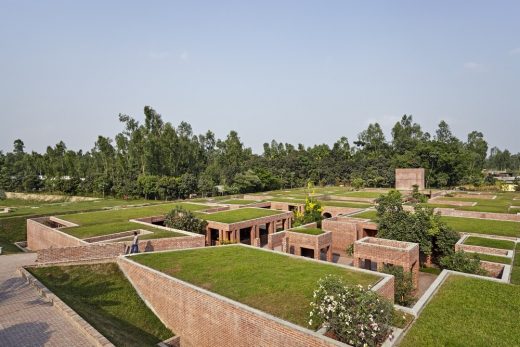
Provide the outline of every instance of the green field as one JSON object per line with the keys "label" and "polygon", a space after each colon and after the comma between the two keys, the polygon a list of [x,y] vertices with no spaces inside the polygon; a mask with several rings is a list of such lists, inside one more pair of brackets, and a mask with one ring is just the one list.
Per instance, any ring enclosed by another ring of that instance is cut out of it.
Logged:
{"label": "green field", "polygon": [[219,201],[219,203],[226,204],[227,204],[246,205],[254,203],[260,202],[260,200],[257,201],[253,200],[233,199],[228,200]]}
{"label": "green field", "polygon": [[295,258],[280,254],[242,246],[221,246],[194,250],[188,250],[150,254],[141,254],[130,258],[140,263],[193,284],[276,316],[302,326],[307,327],[309,304],[318,279],[328,274],[335,274],[344,278],[348,283],[366,285],[378,282],[379,276],[348,270],[337,266]]}
{"label": "green field", "polygon": [[492,255],[480,253],[476,253],[480,258],[480,260],[485,261],[493,262],[498,263],[510,265],[512,260],[511,258],[504,257],[502,256]]}
{"label": "green field", "polygon": [[511,279],[511,283],[515,284],[520,285],[520,243],[517,243],[515,251],[515,255],[512,268]]}
{"label": "green field", "polygon": [[362,191],[353,191],[351,192],[335,193],[334,195],[349,197],[360,198],[369,198],[373,199],[378,198],[382,195],[386,193],[382,192],[378,192]]}
{"label": "green field", "polygon": [[[440,198],[437,200],[441,205],[443,201],[449,200],[456,201],[464,201],[475,202],[478,203],[474,206],[445,206],[443,207],[453,208],[457,210],[474,211],[481,212],[504,213],[517,213],[518,211],[510,206],[516,205],[515,204],[514,198],[520,196],[518,193],[496,193],[496,199],[476,199],[468,195],[468,197],[452,197]],[[433,205],[433,207],[442,207],[437,205]]]}
{"label": "green field", "polygon": [[199,213],[197,217],[210,221],[225,223],[229,224],[243,221],[253,219],[270,216],[285,213],[281,211],[259,208],[249,208],[245,208],[230,210],[208,214]]}
{"label": "green field", "polygon": [[418,319],[404,338],[400,346],[404,347],[429,346],[518,346],[520,339],[520,322],[517,318],[520,310],[520,286],[517,286],[478,279],[452,275],[446,281],[428,304]]}
{"label": "green field", "polygon": [[472,218],[452,217],[443,216],[441,219],[454,229],[459,232],[473,233],[493,235],[513,237],[520,237],[520,222],[503,221]]}
{"label": "green field", "polygon": [[317,228],[305,228],[301,227],[303,228],[298,228],[290,229],[291,232],[295,232],[307,234],[312,235],[320,235],[324,233],[325,232],[321,229]]}
{"label": "green field", "polygon": [[[140,228],[147,229],[146,227],[129,221],[131,219],[147,217],[151,216],[164,215],[177,206],[181,206],[186,209],[193,211],[201,210],[209,207],[207,205],[203,205],[187,203],[177,203],[179,202],[142,207],[138,207],[105,211],[92,212],[64,215],[58,217],[80,225],[77,227],[70,227],[61,229],[62,231],[79,238],[84,238],[121,232]],[[147,230],[157,230],[156,228]]]}
{"label": "green field", "polygon": [[469,245],[488,247],[508,250],[512,250],[515,248],[515,244],[513,241],[494,239],[471,236],[464,241],[464,244]]}
{"label": "green field", "polygon": [[376,222],[377,220],[377,212],[374,210],[369,210],[367,211],[366,211],[352,215],[352,217],[358,218],[369,219],[372,221]]}
{"label": "green field", "polygon": [[46,267],[30,268],[29,271],[76,312],[116,346],[154,346],[159,342],[169,338],[173,335],[154,314],[141,299],[133,287],[127,280],[115,263],[56,267]]}

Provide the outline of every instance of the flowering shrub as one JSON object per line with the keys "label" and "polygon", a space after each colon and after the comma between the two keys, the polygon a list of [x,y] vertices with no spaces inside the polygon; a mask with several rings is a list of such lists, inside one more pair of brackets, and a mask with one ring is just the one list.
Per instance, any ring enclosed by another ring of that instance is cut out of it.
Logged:
{"label": "flowering shrub", "polygon": [[311,307],[309,323],[310,327],[316,327],[322,324],[340,341],[355,346],[376,346],[383,342],[389,334],[394,309],[391,303],[369,289],[362,286],[348,286],[339,276],[328,275],[318,281],[318,287],[314,292]]}
{"label": "flowering shrub", "polygon": [[320,223],[322,218],[321,213],[323,210],[320,203],[314,198],[307,196],[303,214],[302,213],[295,211],[295,219],[293,225],[298,226],[314,222]]}

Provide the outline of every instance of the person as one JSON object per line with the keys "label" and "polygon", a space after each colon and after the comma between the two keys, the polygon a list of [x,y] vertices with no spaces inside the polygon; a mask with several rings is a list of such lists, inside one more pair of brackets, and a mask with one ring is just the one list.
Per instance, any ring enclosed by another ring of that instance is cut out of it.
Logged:
{"label": "person", "polygon": [[131,249],[130,253],[137,253],[139,252],[138,247],[139,238],[138,233],[137,231],[134,231],[134,237],[132,242]]}

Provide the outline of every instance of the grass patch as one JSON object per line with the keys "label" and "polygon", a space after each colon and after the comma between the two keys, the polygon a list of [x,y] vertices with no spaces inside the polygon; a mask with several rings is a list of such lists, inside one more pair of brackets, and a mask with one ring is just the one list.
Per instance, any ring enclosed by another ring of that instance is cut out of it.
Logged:
{"label": "grass patch", "polygon": [[392,326],[402,329],[406,327],[413,321],[414,317],[414,316],[398,309],[395,309],[393,313],[392,322]]}
{"label": "grass patch", "polygon": [[325,232],[321,229],[317,228],[293,228],[295,229],[290,229],[291,232],[295,232],[312,235],[320,235],[324,233]]}
{"label": "grass patch", "polygon": [[385,194],[384,192],[380,192],[360,191],[352,191],[350,192],[345,192],[337,193],[333,194],[336,195],[348,197],[367,198],[379,198],[380,196]]}
{"label": "grass patch", "polygon": [[459,232],[474,233],[503,236],[516,237],[520,237],[520,222],[503,221],[472,218],[452,217],[443,216],[440,218],[455,230]]}
{"label": "grass patch", "polygon": [[377,216],[377,211],[373,210],[369,210],[367,211],[366,211],[352,215],[352,217],[357,218],[359,218],[368,219],[372,221],[377,222],[378,217]]}
{"label": "grass patch", "polygon": [[516,245],[514,261],[513,262],[511,277],[511,283],[515,284],[520,285],[520,243]]}
{"label": "grass patch", "polygon": [[485,254],[481,253],[477,253],[480,258],[480,260],[492,262],[496,263],[507,264],[507,265],[511,264],[511,258],[509,258],[501,256]]}
{"label": "grass patch", "polygon": [[77,227],[72,227],[59,229],[73,236],[80,238],[84,238],[109,234],[137,229],[145,227],[140,224],[129,222],[129,219],[146,217],[150,216],[163,215],[167,213],[176,206],[180,205],[185,209],[193,211],[207,209],[207,205],[201,205],[186,203],[170,203],[151,206],[122,209],[65,215],[58,217],[80,225]]}
{"label": "grass patch", "polygon": [[118,346],[153,346],[173,335],[143,302],[133,287],[127,280],[115,263],[56,267],[48,267],[30,268],[29,271],[76,312],[113,343]]}
{"label": "grass patch", "polygon": [[240,209],[230,210],[208,214],[199,213],[197,217],[210,221],[225,223],[229,224],[243,221],[253,219],[264,217],[271,216],[284,213],[280,211],[260,208],[242,208]]}
{"label": "grass patch", "polygon": [[142,254],[130,258],[138,262],[203,288],[302,326],[307,327],[309,304],[318,280],[328,274],[335,274],[344,278],[346,282],[353,285],[360,284],[365,286],[376,283],[380,277],[375,275],[353,271],[332,265],[295,258],[284,255],[241,246],[222,246],[218,247],[149,254]]}
{"label": "grass patch", "polygon": [[251,200],[235,199],[231,199],[229,200],[219,201],[219,203],[226,204],[227,204],[246,205],[260,202],[260,201]]}
{"label": "grass patch", "polygon": [[403,340],[400,347],[431,346],[516,346],[520,340],[520,320],[516,319],[520,310],[520,287],[506,284],[472,278],[451,275],[437,292]]}
{"label": "grass patch", "polygon": [[513,241],[493,239],[470,236],[464,242],[464,244],[469,245],[488,247],[508,250],[512,250],[515,248],[515,244]]}

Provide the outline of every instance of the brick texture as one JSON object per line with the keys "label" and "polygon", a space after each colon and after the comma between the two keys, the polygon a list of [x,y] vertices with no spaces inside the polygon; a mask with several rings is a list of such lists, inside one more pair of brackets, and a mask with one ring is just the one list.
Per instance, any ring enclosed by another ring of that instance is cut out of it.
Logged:
{"label": "brick texture", "polygon": [[32,251],[36,251],[51,248],[56,248],[80,246],[86,245],[89,243],[43,224],[41,223],[50,219],[45,217],[44,218],[28,219],[27,222],[27,248]]}
{"label": "brick texture", "polygon": [[455,250],[457,251],[461,250],[469,252],[474,252],[487,254],[503,256],[507,256],[508,252],[507,250],[488,247],[460,244],[457,243],[455,246]]}
{"label": "brick texture", "polygon": [[163,322],[181,338],[182,347],[196,347],[215,346],[224,347],[257,346],[293,346],[298,347],[337,346],[341,344],[307,330],[231,301],[215,295],[176,279],[169,277],[121,257],[118,261],[119,266],[146,302]]}
{"label": "brick texture", "polygon": [[435,208],[435,212],[439,213],[443,216],[459,217],[468,218],[491,219],[495,220],[508,221],[520,222],[520,214],[496,213],[487,212],[467,211],[457,210],[449,208]]}
{"label": "brick texture", "polygon": [[365,219],[346,217],[340,217],[329,218],[322,221],[322,230],[332,232],[332,246],[333,252],[342,255],[346,255],[346,249],[356,241],[368,235],[367,230],[371,230],[374,236],[377,232],[377,224]]}
{"label": "brick texture", "polygon": [[481,261],[480,266],[483,269],[487,271],[489,276],[496,278],[500,278],[504,269],[505,266],[502,264],[484,261]]}
{"label": "brick texture", "polygon": [[425,186],[425,172],[424,168],[410,168],[406,169],[395,169],[395,188],[398,190],[412,191],[414,185],[418,186],[419,190],[424,190]]}

